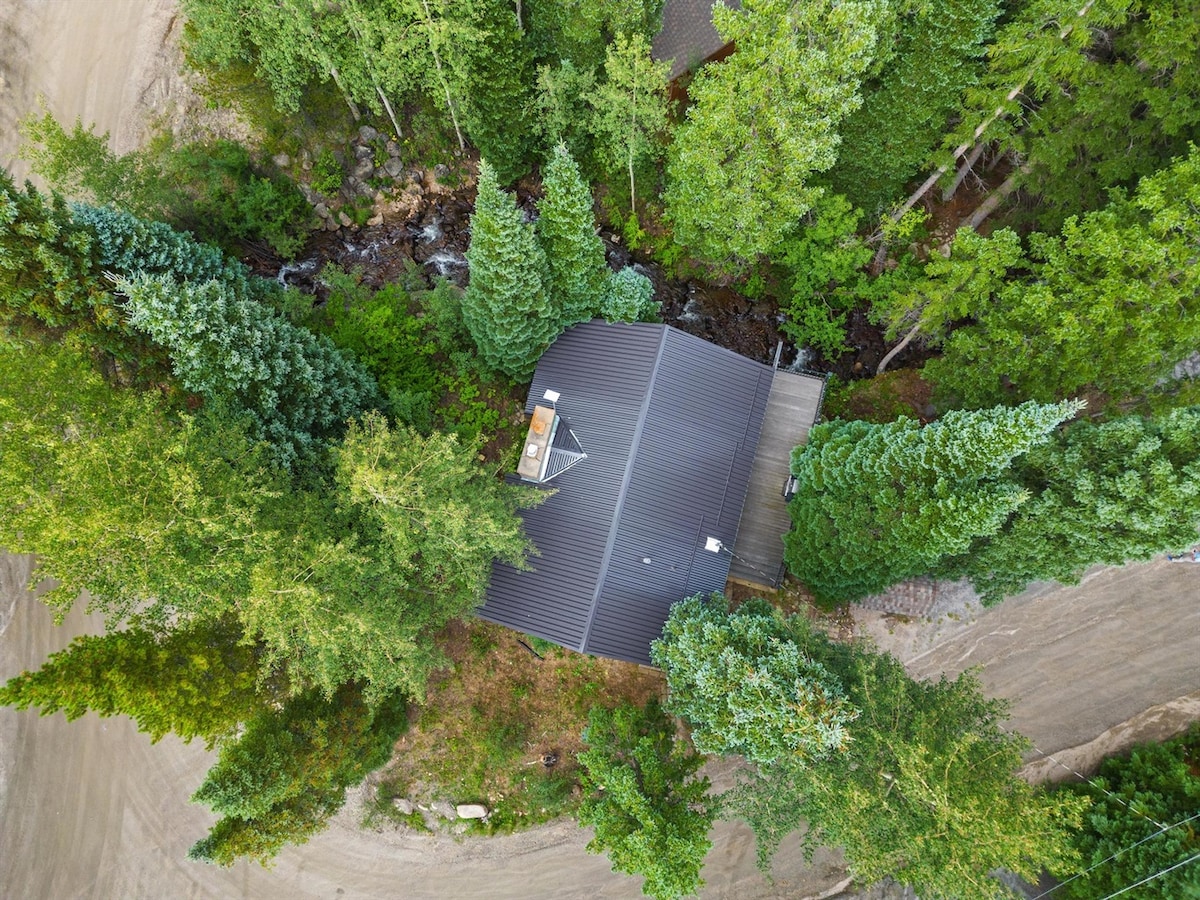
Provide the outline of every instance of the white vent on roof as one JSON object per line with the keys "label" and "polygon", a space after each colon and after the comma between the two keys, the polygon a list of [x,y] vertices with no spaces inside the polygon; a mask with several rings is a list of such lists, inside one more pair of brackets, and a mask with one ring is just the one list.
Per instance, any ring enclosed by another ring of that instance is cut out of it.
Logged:
{"label": "white vent on roof", "polygon": [[705,550],[710,552],[717,553],[724,549],[723,543],[716,537],[710,536],[706,538]]}

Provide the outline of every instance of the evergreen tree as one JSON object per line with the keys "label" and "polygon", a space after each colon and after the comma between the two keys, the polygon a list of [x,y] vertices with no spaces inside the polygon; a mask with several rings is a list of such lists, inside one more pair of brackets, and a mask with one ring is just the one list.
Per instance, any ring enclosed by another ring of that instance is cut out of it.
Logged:
{"label": "evergreen tree", "polygon": [[608,270],[606,265],[603,244],[595,232],[592,195],[575,162],[563,144],[558,144],[543,172],[544,198],[538,205],[539,215],[536,225],[536,234],[547,264],[545,281],[553,309],[561,329],[592,318],[597,309]]}
{"label": "evergreen tree", "polygon": [[1030,237],[1026,277],[1008,277],[990,301],[969,311],[975,322],[953,332],[945,342],[945,355],[927,365],[927,374],[947,393],[972,407],[1027,397],[1048,402],[1089,387],[1117,398],[1146,393],[1200,344],[1200,267],[1195,265],[1195,246],[1200,237],[1200,149],[1193,149],[1189,155],[1140,183],[1132,199],[1115,194],[1106,209],[1068,220],[1057,237],[1035,232]]}
{"label": "evergreen tree", "polygon": [[581,825],[595,827],[595,836],[588,846],[589,852],[607,853],[616,871],[645,876],[643,894],[663,900],[694,894],[703,884],[700,873],[711,842],[707,836],[717,813],[717,802],[708,796],[709,779],[694,777],[704,759],[675,738],[675,725],[652,698],[644,709],[625,705],[613,710],[593,707],[583,738],[586,749],[578,755],[584,796],[577,816]]}
{"label": "evergreen tree", "polygon": [[1092,810],[1072,840],[1087,868],[1077,877],[1064,879],[1062,896],[1079,900],[1116,895],[1136,884],[1139,891],[1129,894],[1145,900],[1178,900],[1200,896],[1200,868],[1193,863],[1200,852],[1200,830],[1194,826],[1200,803],[1200,775],[1195,764],[1200,753],[1200,724],[1193,723],[1186,733],[1160,744],[1140,744],[1127,755],[1105,759],[1096,778],[1063,789],[1091,800]]}
{"label": "evergreen tree", "polygon": [[141,275],[117,282],[119,291],[126,296],[128,324],[146,333],[170,352],[173,371],[185,388],[248,418],[254,437],[269,442],[285,468],[312,458],[325,442],[339,434],[348,419],[377,402],[375,385],[358,364],[341,356],[331,342],[289,322],[235,288],[214,280],[201,283],[178,282],[168,276]]}
{"label": "evergreen tree", "polygon": [[358,686],[348,683],[328,698],[315,691],[296,697],[279,708],[266,708],[250,721],[240,738],[222,746],[219,759],[192,798],[222,815],[207,837],[191,848],[190,858],[226,866],[243,856],[267,864],[285,844],[303,844],[342,806],[346,789],[389,760],[393,745],[407,725],[407,699],[391,695],[370,706]]}
{"label": "evergreen tree", "polygon": [[1025,404],[1014,409],[998,408],[975,412],[954,411],[922,429],[915,420],[901,419],[884,425],[836,421],[815,426],[806,445],[793,451],[792,470],[799,483],[789,509],[795,526],[785,537],[785,559],[792,573],[810,587],[821,602],[834,603],[856,600],[902,580],[934,571],[943,559],[965,552],[975,538],[995,534],[1029,495],[1003,476],[1014,458],[1045,441],[1056,426],[1082,409],[1083,403],[1072,401],[1051,405]]}
{"label": "evergreen tree", "polygon": [[709,600],[697,595],[673,605],[661,638],[651,645],[651,660],[666,673],[669,693],[668,709],[691,723],[693,740],[699,752],[742,756],[754,763],[768,765],[789,761],[804,766],[845,748],[849,726],[856,716],[835,677],[820,663],[808,657],[792,638],[787,626],[764,601],[749,601],[731,613],[718,594]]}
{"label": "evergreen tree", "polygon": [[811,177],[832,167],[837,156],[839,123],[860,105],[859,84],[874,58],[878,24],[887,8],[875,0],[799,3],[788,0],[747,0],[737,12],[719,4],[714,7],[714,24],[723,39],[737,43],[737,51],[725,61],[702,68],[688,89],[694,103],[677,132],[668,163],[667,214],[677,242],[704,261],[731,269],[740,268],[772,249],[823,192]]}
{"label": "evergreen tree", "polygon": [[23,710],[36,706],[44,716],[63,710],[69,722],[90,711],[102,716],[127,715],[155,742],[170,732],[187,741],[201,737],[210,749],[219,741],[232,736],[239,725],[258,712],[263,701],[257,686],[259,673],[254,649],[240,642],[241,634],[234,619],[225,618],[179,628],[160,636],[138,627],[97,636],[78,636],[66,650],[52,654],[39,670],[15,677],[0,689],[0,703]]}
{"label": "evergreen tree", "polygon": [[655,286],[649,278],[632,267],[625,267],[618,271],[609,273],[605,280],[599,303],[599,316],[609,322],[659,321],[659,303],[653,300]]}
{"label": "evergreen tree", "polygon": [[843,148],[830,175],[833,187],[856,206],[874,215],[888,206],[931,155],[951,113],[955,111],[964,89],[974,81],[985,44],[990,37],[1001,5],[997,0],[936,0],[919,5],[903,19],[894,52],[876,80],[864,88],[862,106],[848,116],[839,129]]}
{"label": "evergreen tree", "polygon": [[1184,548],[1196,544],[1200,522],[1200,408],[1176,409],[1157,419],[1129,416],[1102,423],[1080,421],[1013,464],[1011,479],[1031,496],[999,532],[980,541],[965,555],[944,565],[946,574],[970,577],[986,603],[993,603],[1024,589],[1033,580],[1052,580],[1075,584],[1089,565],[1119,565],[1132,560],[1147,560],[1170,548]]}
{"label": "evergreen tree", "polygon": [[481,161],[476,207],[471,222],[471,242],[467,253],[470,281],[462,302],[464,321],[486,364],[518,379],[526,379],[531,375],[542,353],[561,331],[562,321],[553,306],[544,282],[548,266],[531,224],[526,223],[513,198],[500,190],[495,171],[486,161]]}

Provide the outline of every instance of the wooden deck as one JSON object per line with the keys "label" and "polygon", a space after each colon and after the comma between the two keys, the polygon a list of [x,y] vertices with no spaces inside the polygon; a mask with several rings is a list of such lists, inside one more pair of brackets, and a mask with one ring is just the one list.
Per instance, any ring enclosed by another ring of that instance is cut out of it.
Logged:
{"label": "wooden deck", "polygon": [[782,492],[790,472],[790,457],[792,449],[806,441],[810,430],[817,420],[824,382],[821,378],[776,371],[773,382],[734,549],[734,557],[729,574],[730,578],[768,587],[777,586],[783,574],[783,550],[782,537],[792,526]]}

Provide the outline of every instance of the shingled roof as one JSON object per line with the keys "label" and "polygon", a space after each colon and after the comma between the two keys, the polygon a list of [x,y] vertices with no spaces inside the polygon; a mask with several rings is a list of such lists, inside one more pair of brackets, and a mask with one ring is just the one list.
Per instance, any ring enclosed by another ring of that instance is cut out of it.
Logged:
{"label": "shingled roof", "polygon": [[548,389],[559,393],[556,409],[587,457],[553,479],[557,492],[543,504],[524,513],[526,532],[540,551],[529,572],[496,563],[481,617],[580,651],[641,663],[649,662],[649,643],[659,635],[672,603],[692,594],[724,589],[731,553],[705,550],[709,536],[733,548],[772,381],[773,369],[663,324],[607,324],[597,321],[570,328],[548,349],[537,367],[526,410],[531,413]]}
{"label": "shingled roof", "polygon": [[[705,61],[728,44],[717,32],[712,23],[712,10],[715,0],[667,0],[663,9],[662,26],[652,43],[651,56],[655,61],[672,61],[669,78],[673,81],[685,72]],[[716,0],[733,9],[740,8],[740,0]]]}

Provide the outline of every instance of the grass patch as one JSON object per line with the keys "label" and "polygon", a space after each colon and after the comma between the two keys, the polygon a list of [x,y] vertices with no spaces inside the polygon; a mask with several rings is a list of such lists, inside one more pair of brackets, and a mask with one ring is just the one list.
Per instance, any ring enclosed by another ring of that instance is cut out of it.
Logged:
{"label": "grass patch", "polygon": [[528,636],[477,620],[452,623],[442,635],[441,644],[453,665],[436,677],[414,724],[397,745],[397,751],[377,790],[378,817],[399,822],[403,816],[392,801],[405,796],[422,803],[441,798],[457,803],[482,802],[491,811],[487,821],[470,820],[467,828],[481,834],[507,833],[573,812],[580,796],[575,755],[583,747],[580,738],[590,708],[597,703],[614,706],[623,701],[640,704],[664,691],[662,674],[645,667],[583,655],[553,645],[540,661],[519,643],[532,643]]}
{"label": "grass patch", "polygon": [[928,415],[932,394],[932,385],[923,379],[920,369],[898,369],[871,378],[842,383],[831,380],[826,393],[822,413],[824,419],[862,420],[882,424],[904,417],[915,418],[927,423],[936,417]]}

